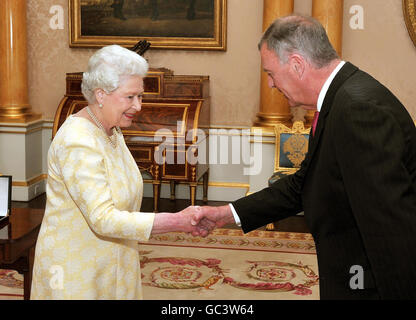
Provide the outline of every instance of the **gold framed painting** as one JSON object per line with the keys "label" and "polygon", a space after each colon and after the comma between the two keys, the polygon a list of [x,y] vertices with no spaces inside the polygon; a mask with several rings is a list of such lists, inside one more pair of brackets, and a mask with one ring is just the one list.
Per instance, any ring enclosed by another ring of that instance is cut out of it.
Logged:
{"label": "gold framed painting", "polygon": [[403,12],[406,25],[407,28],[410,36],[415,46],[416,46],[416,0],[403,0]]}
{"label": "gold framed painting", "polygon": [[217,50],[226,51],[227,0],[69,0],[69,17],[70,47],[84,47],[88,48],[101,47],[112,44],[117,44],[128,47],[133,47],[139,40],[146,40],[150,42],[153,49]]}

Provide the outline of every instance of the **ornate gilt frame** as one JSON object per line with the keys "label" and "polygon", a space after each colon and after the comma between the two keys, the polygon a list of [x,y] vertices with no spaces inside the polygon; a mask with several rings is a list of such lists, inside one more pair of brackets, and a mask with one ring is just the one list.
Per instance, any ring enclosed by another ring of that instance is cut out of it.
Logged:
{"label": "ornate gilt frame", "polygon": [[153,49],[178,49],[201,50],[213,50],[226,51],[227,6],[227,0],[214,0],[214,38],[198,38],[166,37],[146,37],[138,35],[133,37],[127,36],[87,36],[81,34],[81,0],[68,0],[69,4],[69,46],[74,47],[95,48],[113,44],[117,44],[128,47],[132,47],[140,40],[146,40],[150,42]]}
{"label": "ornate gilt frame", "polygon": [[305,128],[303,121],[295,121],[291,129],[282,124],[279,124],[274,127],[275,135],[275,153],[274,172],[282,172],[287,174],[291,174],[297,171],[300,168],[288,168],[279,166],[280,160],[280,134],[285,133],[296,134],[300,134],[302,135],[310,133],[310,128]]}
{"label": "ornate gilt frame", "polygon": [[406,25],[407,28],[410,36],[415,46],[416,46],[416,0],[403,0],[403,12]]}

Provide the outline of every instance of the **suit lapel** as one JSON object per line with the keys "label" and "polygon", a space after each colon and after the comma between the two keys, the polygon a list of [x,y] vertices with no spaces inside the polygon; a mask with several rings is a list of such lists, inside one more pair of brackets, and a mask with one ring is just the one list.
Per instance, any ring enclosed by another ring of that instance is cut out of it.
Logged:
{"label": "suit lapel", "polygon": [[335,96],[339,89],[349,77],[350,77],[359,69],[347,61],[344,66],[340,70],[335,77],[329,87],[326,95],[324,99],[322,107],[320,112],[316,129],[314,136],[312,138],[312,131],[310,134],[311,139],[310,139],[308,155],[310,161],[311,160],[317,147],[319,143],[320,138],[324,130],[325,126],[326,119],[330,111]]}

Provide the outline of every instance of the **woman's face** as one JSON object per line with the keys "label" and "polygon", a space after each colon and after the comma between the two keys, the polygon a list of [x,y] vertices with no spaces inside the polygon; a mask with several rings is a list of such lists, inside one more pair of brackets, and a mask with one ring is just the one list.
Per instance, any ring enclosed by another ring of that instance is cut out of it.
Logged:
{"label": "woman's face", "polygon": [[103,107],[101,110],[103,117],[103,124],[106,129],[116,126],[122,127],[127,127],[131,126],[135,113],[141,110],[142,96],[144,91],[143,86],[143,78],[139,76],[126,76],[120,78],[120,85],[116,90],[108,94],[104,92],[101,99]]}

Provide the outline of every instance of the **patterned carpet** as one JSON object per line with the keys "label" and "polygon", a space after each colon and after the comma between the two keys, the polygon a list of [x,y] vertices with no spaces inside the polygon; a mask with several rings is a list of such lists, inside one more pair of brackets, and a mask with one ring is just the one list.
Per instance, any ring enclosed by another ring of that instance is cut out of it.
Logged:
{"label": "patterned carpet", "polygon": [[[240,230],[218,229],[206,238],[194,237],[181,233],[172,233],[154,236],[147,242],[140,245],[143,291],[145,299],[154,300],[267,300],[319,300],[318,272],[315,247],[311,234],[305,233],[288,233],[264,231],[254,231],[245,235]],[[23,299],[23,277],[12,270],[0,270],[0,299]]]}

